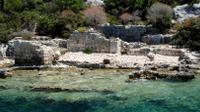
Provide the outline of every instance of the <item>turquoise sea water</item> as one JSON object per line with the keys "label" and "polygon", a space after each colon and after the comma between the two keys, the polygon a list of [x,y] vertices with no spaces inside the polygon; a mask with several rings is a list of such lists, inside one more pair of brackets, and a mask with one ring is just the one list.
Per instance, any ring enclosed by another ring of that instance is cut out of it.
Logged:
{"label": "turquoise sea water", "polygon": [[[99,92],[91,91],[83,92],[79,91],[73,92],[66,91],[58,92],[41,92],[31,91],[30,86],[34,85],[38,80],[41,81],[41,76],[32,75],[20,75],[19,71],[18,75],[11,78],[5,79],[0,79],[0,112],[200,112],[200,78],[198,75],[196,79],[188,82],[179,82],[157,81],[137,81],[130,83],[125,83],[125,75],[113,77],[112,78],[120,79],[115,81],[109,80],[105,81],[102,85],[98,85],[99,81],[94,81],[97,83],[95,87],[101,86],[115,88],[114,86],[120,84],[120,86],[112,92]],[[85,87],[85,84],[80,85]],[[112,74],[108,75],[116,76]],[[103,75],[107,76],[106,74]]]}

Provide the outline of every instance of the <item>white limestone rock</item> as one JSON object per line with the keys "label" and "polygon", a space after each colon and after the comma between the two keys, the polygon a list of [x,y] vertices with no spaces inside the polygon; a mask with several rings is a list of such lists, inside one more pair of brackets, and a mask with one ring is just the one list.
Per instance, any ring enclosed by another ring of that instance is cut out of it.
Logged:
{"label": "white limestone rock", "polygon": [[199,17],[200,15],[200,3],[196,4],[194,4],[193,7],[189,7],[187,4],[179,6],[176,6],[174,9],[175,16],[177,17],[177,21],[179,22],[183,22],[186,18],[187,19],[195,17]]}

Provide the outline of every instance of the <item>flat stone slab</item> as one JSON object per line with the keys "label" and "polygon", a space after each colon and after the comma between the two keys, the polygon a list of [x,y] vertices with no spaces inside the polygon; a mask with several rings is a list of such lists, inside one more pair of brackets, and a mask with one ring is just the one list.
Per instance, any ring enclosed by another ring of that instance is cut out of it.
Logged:
{"label": "flat stone slab", "polygon": [[[99,53],[85,54],[81,52],[67,52],[67,53],[60,57],[59,62],[76,66],[78,65],[79,67],[85,65],[89,66],[90,65],[94,65],[98,68],[97,64],[98,65],[102,67],[102,66],[104,67],[103,65],[102,65],[105,59],[111,60],[109,64],[105,64],[105,69],[106,68],[134,68],[138,66],[142,67],[145,64],[149,63],[158,64],[162,64],[177,65],[178,63],[178,56],[171,56],[155,55],[154,61],[152,61],[146,56],[142,56],[124,55],[113,54],[103,53]],[[96,68],[95,66],[94,68]]]}

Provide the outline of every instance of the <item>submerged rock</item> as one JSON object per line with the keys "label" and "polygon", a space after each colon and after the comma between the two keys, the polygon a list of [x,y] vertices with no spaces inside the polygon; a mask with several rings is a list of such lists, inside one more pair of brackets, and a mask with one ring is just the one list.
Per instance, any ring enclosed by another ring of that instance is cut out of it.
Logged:
{"label": "submerged rock", "polygon": [[[142,68],[139,70],[135,71],[128,75],[129,79],[128,79],[130,83],[130,80],[134,80],[142,78],[150,80],[162,79],[175,80],[187,81],[195,78],[195,76],[193,72],[189,67],[189,66],[182,65],[176,66],[174,69],[173,67],[171,68],[168,66],[161,67],[153,65],[146,65],[146,66]],[[152,67],[155,68],[157,69],[152,69]]]}
{"label": "submerged rock", "polygon": [[175,75],[171,75],[167,77],[167,79],[172,80],[178,80],[183,81],[187,81],[191,80],[195,78],[195,76],[193,72],[185,72],[181,71],[183,72],[179,72]]}
{"label": "submerged rock", "polygon": [[4,78],[2,79],[9,77],[13,76],[11,75],[13,74],[8,71],[4,70],[2,70],[0,68],[0,78]]}

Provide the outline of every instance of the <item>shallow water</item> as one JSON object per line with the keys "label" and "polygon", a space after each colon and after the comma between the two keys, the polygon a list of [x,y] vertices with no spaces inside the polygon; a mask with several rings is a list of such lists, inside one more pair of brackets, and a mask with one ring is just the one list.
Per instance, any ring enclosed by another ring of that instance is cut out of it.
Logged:
{"label": "shallow water", "polygon": [[[17,71],[15,76],[10,78],[4,79],[0,79],[0,112],[200,112],[200,78],[198,75],[196,79],[188,82],[178,82],[156,81],[147,81],[143,80],[137,81],[130,83],[125,83],[127,76],[127,72],[111,71],[100,71],[96,70],[98,71],[86,72],[85,76],[80,76],[80,74],[60,71],[44,71],[40,72],[36,71]],[[64,87],[67,91],[32,91],[32,88],[42,86],[51,85],[51,87]],[[77,88],[81,90],[89,90],[87,91],[69,91],[67,90],[72,89]],[[113,92],[100,91],[102,90],[110,90]]]}

